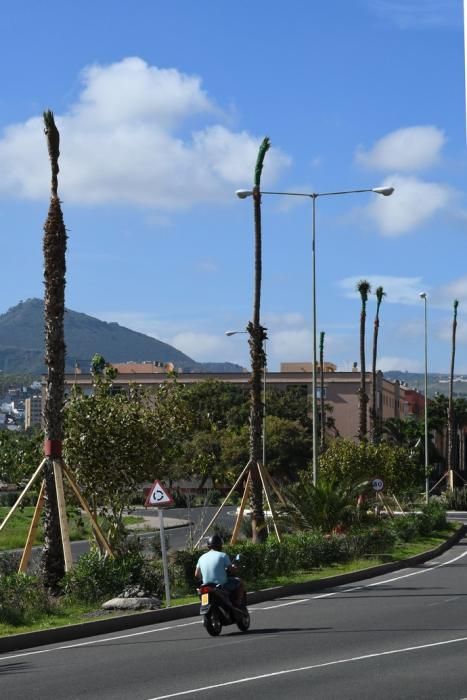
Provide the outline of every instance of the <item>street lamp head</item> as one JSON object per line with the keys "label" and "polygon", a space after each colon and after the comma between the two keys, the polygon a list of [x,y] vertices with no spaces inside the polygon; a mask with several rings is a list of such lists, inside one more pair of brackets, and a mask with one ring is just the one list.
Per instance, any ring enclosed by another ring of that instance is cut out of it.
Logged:
{"label": "street lamp head", "polygon": [[238,331],[226,331],[225,334],[227,336],[232,336],[238,333]]}
{"label": "street lamp head", "polygon": [[374,188],[373,187],[372,192],[383,195],[384,196],[389,196],[393,194],[395,188],[390,186],[388,187],[380,187]]}
{"label": "street lamp head", "polygon": [[422,299],[426,299],[427,297],[427,293],[425,292],[421,292],[420,291],[419,296]]}
{"label": "street lamp head", "polygon": [[243,199],[253,195],[253,193],[251,190],[239,189],[241,190],[236,190],[236,192],[235,193],[238,198]]}

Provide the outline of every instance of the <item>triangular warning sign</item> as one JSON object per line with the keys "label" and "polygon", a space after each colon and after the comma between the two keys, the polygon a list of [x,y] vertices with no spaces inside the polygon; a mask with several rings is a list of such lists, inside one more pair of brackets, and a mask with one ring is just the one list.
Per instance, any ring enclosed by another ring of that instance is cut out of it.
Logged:
{"label": "triangular warning sign", "polygon": [[161,507],[165,507],[173,504],[174,502],[172,498],[166,490],[157,479],[151,487],[146,499],[145,503],[145,507],[152,506]]}

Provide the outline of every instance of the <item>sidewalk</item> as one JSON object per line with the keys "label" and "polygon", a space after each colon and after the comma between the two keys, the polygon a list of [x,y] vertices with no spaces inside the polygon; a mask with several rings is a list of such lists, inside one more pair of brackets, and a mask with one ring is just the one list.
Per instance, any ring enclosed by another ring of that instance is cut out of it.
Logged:
{"label": "sidewalk", "polygon": [[[137,516],[143,518],[143,522],[127,526],[131,530],[136,531],[140,530],[144,531],[153,530],[160,530],[160,520],[158,515],[154,514],[149,516]],[[164,525],[164,529],[170,529],[188,526],[190,525],[190,521],[177,518],[169,517],[164,515],[163,519]]]}

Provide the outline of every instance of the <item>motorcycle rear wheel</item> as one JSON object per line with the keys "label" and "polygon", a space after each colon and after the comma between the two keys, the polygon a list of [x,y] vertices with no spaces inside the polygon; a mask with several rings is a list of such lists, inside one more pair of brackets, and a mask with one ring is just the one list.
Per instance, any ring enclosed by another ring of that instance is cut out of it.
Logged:
{"label": "motorcycle rear wheel", "polygon": [[222,624],[217,610],[213,607],[208,613],[203,616],[203,624],[205,628],[209,635],[214,636],[218,636],[221,632],[222,628]]}
{"label": "motorcycle rear wheel", "polygon": [[237,625],[241,632],[247,632],[250,626],[250,615],[246,607],[244,611],[242,611],[242,615],[238,617],[236,621]]}

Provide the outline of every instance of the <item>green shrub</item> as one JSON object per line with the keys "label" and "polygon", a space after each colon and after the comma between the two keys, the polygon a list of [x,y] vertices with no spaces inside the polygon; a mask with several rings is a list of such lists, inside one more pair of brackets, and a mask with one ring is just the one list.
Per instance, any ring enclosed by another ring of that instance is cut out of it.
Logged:
{"label": "green shrub", "polygon": [[13,573],[18,572],[19,565],[21,558],[21,554],[18,552],[14,552],[6,551],[0,553],[0,577]]}
{"label": "green shrub", "polygon": [[420,516],[420,534],[427,536],[436,531],[445,529],[447,525],[446,512],[446,507],[438,501],[431,501],[427,504],[423,505],[422,509],[422,513]]}
{"label": "green shrub", "polygon": [[346,533],[345,538],[345,542],[348,558],[358,558],[364,555],[376,555],[390,552],[393,548],[397,539],[396,535],[392,530],[389,523],[381,522],[376,525],[366,528],[353,528]]}
{"label": "green shrub", "polygon": [[418,515],[408,514],[409,515],[404,515],[393,518],[390,523],[391,528],[399,541],[408,542],[415,540],[420,534],[421,524],[421,520]]}
{"label": "green shrub", "polygon": [[0,622],[13,625],[21,625],[33,620],[35,615],[50,611],[50,603],[46,592],[39,577],[35,576],[31,576],[23,573],[11,573],[6,575],[0,576]]}
{"label": "green shrub", "polygon": [[150,562],[139,552],[130,552],[118,557],[104,557],[95,549],[86,554],[82,555],[72,570],[65,575],[62,585],[64,594],[74,600],[90,603],[101,602],[107,598],[121,594],[127,587],[140,587],[146,594],[162,596],[164,590],[163,579],[157,565],[157,560]]}
{"label": "green shrub", "polygon": [[446,504],[447,508],[453,510],[467,510],[467,487],[465,486],[459,488],[455,488],[451,491],[446,492],[445,496]]}
{"label": "green shrub", "polygon": [[198,582],[194,575],[195,570],[198,559],[204,552],[200,550],[178,550],[175,552],[171,553],[171,564],[169,568],[171,574],[178,592],[183,593],[193,593],[198,585]]}

